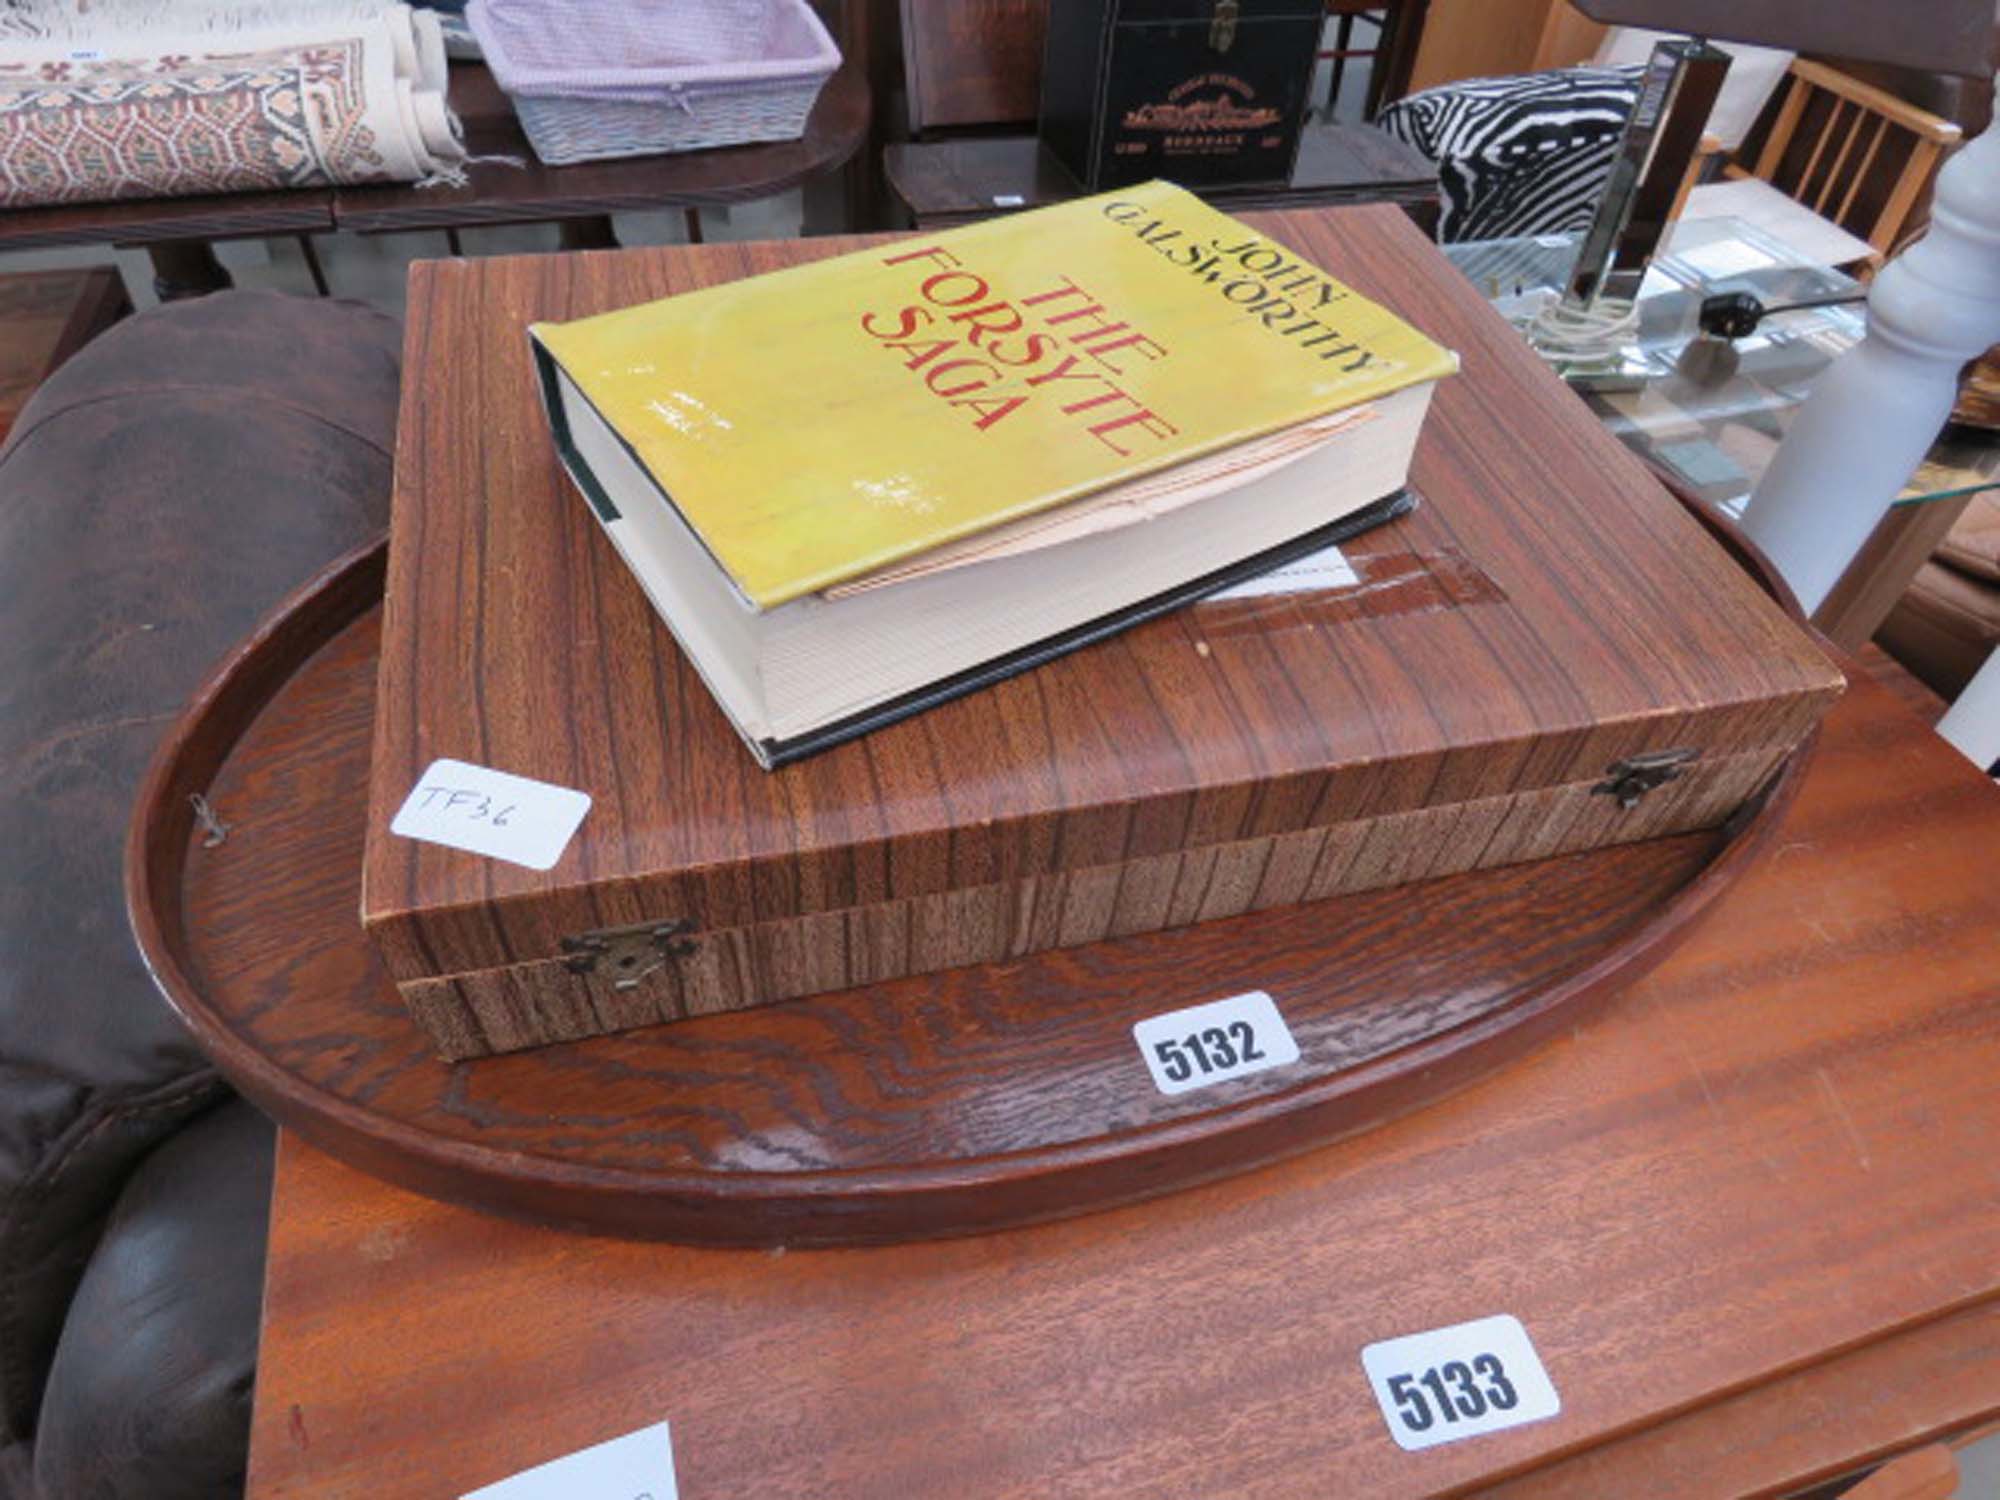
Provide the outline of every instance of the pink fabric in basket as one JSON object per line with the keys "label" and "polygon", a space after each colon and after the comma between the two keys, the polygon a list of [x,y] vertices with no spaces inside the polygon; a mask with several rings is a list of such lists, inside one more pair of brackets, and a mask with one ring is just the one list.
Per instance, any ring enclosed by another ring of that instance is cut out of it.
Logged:
{"label": "pink fabric in basket", "polygon": [[839,63],[839,50],[804,0],[473,0],[466,15],[497,80],[509,94],[615,97],[668,93],[687,88],[766,82],[832,71]]}

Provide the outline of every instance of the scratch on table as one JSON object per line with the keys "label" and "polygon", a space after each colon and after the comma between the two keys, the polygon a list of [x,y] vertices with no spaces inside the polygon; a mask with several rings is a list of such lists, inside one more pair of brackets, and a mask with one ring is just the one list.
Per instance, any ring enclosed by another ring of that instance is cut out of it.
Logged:
{"label": "scratch on table", "polygon": [[[1728,1117],[1706,1071],[1685,1039],[1677,1033],[1673,1036],[1673,1044],[1682,1054],[1703,1096],[1708,1113],[1716,1124],[1727,1126]],[[1762,1144],[1762,1135],[1751,1137],[1747,1148],[1774,1177],[1784,1181],[1789,1174]],[[1656,1009],[1665,1010],[1664,1003],[1655,1001]]]}
{"label": "scratch on table", "polygon": [[1724,1118],[1718,1099],[1709,1082],[1705,1071],[1685,1041],[1681,1037],[1675,1036],[1675,1045],[1682,1053],[1692,1071],[1706,1102],[1709,1113],[1719,1124]]}
{"label": "scratch on table", "polygon": [[1816,1067],[1814,1071],[1816,1080],[1823,1094],[1841,1123],[1855,1150],[1863,1170],[1872,1170],[1872,1163],[1864,1142],[1850,1114],[1842,1101],[1830,1076],[1824,1067]]}

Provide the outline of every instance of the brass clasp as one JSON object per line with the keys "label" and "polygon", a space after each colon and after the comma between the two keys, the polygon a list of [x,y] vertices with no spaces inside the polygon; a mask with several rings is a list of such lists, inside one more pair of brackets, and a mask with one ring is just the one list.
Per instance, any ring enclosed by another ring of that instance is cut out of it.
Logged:
{"label": "brass clasp", "polygon": [[1684,767],[1700,756],[1699,748],[1678,748],[1640,754],[1619,760],[1607,768],[1605,780],[1592,787],[1592,793],[1614,796],[1622,809],[1631,809],[1650,791],[1681,776]]}
{"label": "brass clasp", "polygon": [[670,959],[686,957],[696,951],[696,944],[687,935],[692,925],[681,918],[599,930],[561,939],[560,945],[568,971],[581,975],[597,974],[601,968],[610,974],[614,990],[631,990]]}

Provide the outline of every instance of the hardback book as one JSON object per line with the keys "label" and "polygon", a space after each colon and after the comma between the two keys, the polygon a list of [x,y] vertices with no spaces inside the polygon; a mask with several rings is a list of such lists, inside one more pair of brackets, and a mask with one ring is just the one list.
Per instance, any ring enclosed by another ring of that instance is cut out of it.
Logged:
{"label": "hardback book", "polygon": [[1392,313],[1183,190],[1158,182],[530,330],[556,447],[590,507],[759,761],[768,767],[811,753],[1272,567],[1398,507],[1434,381],[1455,369],[1454,356]]}
{"label": "hardback book", "polygon": [[[608,537],[571,491],[542,410],[526,324],[565,321],[849,253],[925,240],[807,240],[418,263],[412,269],[361,915],[405,1003],[441,1054],[469,1058],[974,964],[994,987],[1021,983],[1015,956],[1073,948],[1079,984],[1094,970],[1086,946],[1391,885],[1421,903],[1432,877],[1720,827],[1761,794],[1841,688],[1839,672],[1393,206],[1246,215],[1249,229],[1460,354],[1460,373],[1438,382],[1407,479],[1421,504],[1316,561],[1213,595],[774,771],[761,770]],[[396,822],[439,763],[472,765],[566,790],[569,821],[532,862],[466,849]],[[1133,1018],[1219,996],[1132,996]]]}

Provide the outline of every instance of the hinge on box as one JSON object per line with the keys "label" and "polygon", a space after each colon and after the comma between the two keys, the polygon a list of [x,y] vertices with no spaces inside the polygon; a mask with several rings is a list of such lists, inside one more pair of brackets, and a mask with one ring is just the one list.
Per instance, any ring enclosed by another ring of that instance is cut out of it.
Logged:
{"label": "hinge on box", "polygon": [[1236,34],[1240,8],[1239,0],[1216,0],[1208,40],[1212,49],[1218,52],[1226,52],[1232,47]]}
{"label": "hinge on box", "polygon": [[599,930],[561,939],[560,948],[566,956],[565,967],[574,974],[593,974],[608,970],[615,990],[629,990],[672,958],[686,957],[696,951],[696,944],[686,935],[692,927],[686,920],[674,919]]}
{"label": "hinge on box", "polygon": [[1685,766],[1700,756],[1699,748],[1679,748],[1635,755],[1620,760],[1607,767],[1605,780],[1592,787],[1592,793],[1614,796],[1623,809],[1631,809],[1648,793],[1666,783],[1679,778]]}

